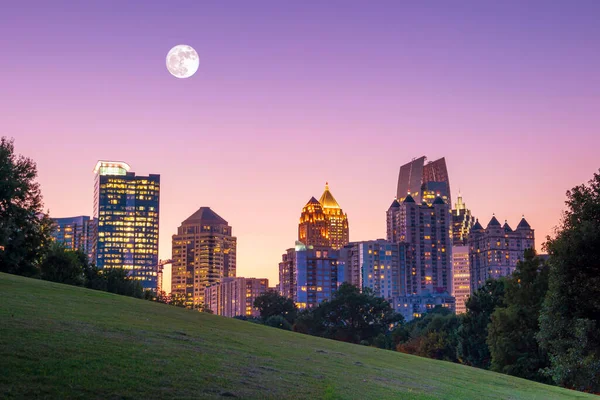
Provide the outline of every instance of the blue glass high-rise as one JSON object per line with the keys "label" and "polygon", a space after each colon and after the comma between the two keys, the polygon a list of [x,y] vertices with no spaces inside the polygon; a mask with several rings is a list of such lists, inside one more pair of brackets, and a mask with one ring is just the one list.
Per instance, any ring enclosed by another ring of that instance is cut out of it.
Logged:
{"label": "blue glass high-rise", "polygon": [[96,176],[94,198],[94,216],[98,222],[95,232],[94,249],[94,258],[97,266],[102,269],[109,268],[125,268],[134,279],[139,280],[145,289],[156,290],[157,276],[159,232],[159,210],[160,176],[155,174],[147,176],[136,176],[134,172],[129,172],[130,166],[123,162],[99,161],[94,170]]}

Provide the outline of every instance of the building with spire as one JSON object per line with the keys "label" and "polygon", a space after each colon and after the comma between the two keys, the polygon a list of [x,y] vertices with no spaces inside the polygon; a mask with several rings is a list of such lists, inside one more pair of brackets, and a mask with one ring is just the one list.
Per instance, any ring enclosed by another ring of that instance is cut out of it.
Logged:
{"label": "building with spire", "polygon": [[400,167],[396,197],[401,203],[409,193],[417,204],[421,204],[424,200],[430,206],[439,195],[447,204],[451,204],[451,196],[449,178],[445,158],[441,158],[437,160],[425,164],[426,158],[424,155]]}
{"label": "building with spire", "polygon": [[303,207],[298,228],[298,240],[307,246],[326,247],[330,245],[330,225],[327,217],[320,202],[313,197],[311,197],[307,204]]}
{"label": "building with spire", "polygon": [[326,183],[324,191],[319,201],[322,207],[324,213],[329,223],[329,246],[336,250],[340,249],[349,243],[349,231],[348,218],[339,205],[330,191],[328,183]]}
{"label": "building with spire", "polygon": [[496,279],[503,276],[510,276],[514,271],[518,262],[523,260],[525,249],[535,249],[534,231],[524,217],[520,221],[514,231],[506,221],[502,226],[494,215],[484,229],[477,219],[468,237],[470,278],[472,293],[482,286],[487,279]]}
{"label": "building with spire", "polygon": [[144,289],[156,290],[159,236],[159,209],[160,175],[136,176],[127,163],[115,161],[98,161],[95,167],[94,213],[93,217],[98,223],[94,225],[93,258],[98,268],[124,268],[132,278],[140,281]]}
{"label": "building with spire", "polygon": [[466,246],[468,241],[468,236],[471,229],[475,222],[475,218],[472,215],[471,210],[468,209],[463,201],[462,195],[459,190],[458,198],[452,211],[452,233],[453,245],[458,246]]}
{"label": "building with spire", "polygon": [[298,232],[298,240],[308,247],[312,246],[317,247],[331,247],[332,249],[339,250],[349,242],[349,231],[348,218],[339,205],[330,191],[328,183],[326,183],[325,189],[319,201],[313,196],[307,204],[303,207],[299,223]]}
{"label": "building with spire", "polygon": [[465,303],[471,293],[469,257],[468,237],[471,229],[475,222],[474,218],[464,202],[460,191],[452,213],[452,235],[453,247],[452,251],[453,289],[452,294],[456,300],[456,313],[464,313],[466,309]]}
{"label": "building with spire", "polygon": [[222,278],[236,277],[236,238],[232,236],[232,229],[226,221],[208,207],[200,207],[197,211],[183,221],[177,232],[172,238],[172,278],[171,291],[172,295],[184,296],[186,306],[190,308],[199,308],[205,305],[205,288],[210,285],[221,282]]}

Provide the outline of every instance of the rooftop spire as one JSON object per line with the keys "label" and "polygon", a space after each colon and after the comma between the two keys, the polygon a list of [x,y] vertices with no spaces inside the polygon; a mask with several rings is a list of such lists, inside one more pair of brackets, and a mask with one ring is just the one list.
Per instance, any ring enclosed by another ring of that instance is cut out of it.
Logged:
{"label": "rooftop spire", "polygon": [[329,189],[329,187],[328,182],[326,182],[325,189],[319,201],[323,207],[324,208],[341,208],[331,193]]}

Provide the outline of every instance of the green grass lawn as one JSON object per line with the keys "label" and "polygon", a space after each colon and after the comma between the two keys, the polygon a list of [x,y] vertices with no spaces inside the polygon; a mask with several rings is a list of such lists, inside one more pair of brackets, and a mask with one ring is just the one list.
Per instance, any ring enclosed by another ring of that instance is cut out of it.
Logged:
{"label": "green grass lawn", "polygon": [[274,399],[538,399],[596,398],[588,395],[451,363],[430,360],[400,353],[338,342],[280,330],[250,323],[111,294],[0,273],[0,398],[10,398],[183,399],[211,398]]}

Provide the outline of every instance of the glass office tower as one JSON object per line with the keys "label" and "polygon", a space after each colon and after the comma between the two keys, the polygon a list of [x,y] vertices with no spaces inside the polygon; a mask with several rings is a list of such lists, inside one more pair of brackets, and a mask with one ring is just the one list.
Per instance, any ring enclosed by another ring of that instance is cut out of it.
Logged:
{"label": "glass office tower", "polygon": [[127,269],[131,276],[140,281],[145,289],[156,290],[157,278],[159,228],[159,208],[160,176],[155,174],[147,176],[136,176],[134,172],[129,172],[130,166],[123,162],[99,161],[94,170],[96,176],[94,198],[94,216],[98,222],[95,230],[94,255],[96,264],[100,269],[117,267]]}
{"label": "glass office tower", "polygon": [[55,228],[52,233],[53,239],[64,245],[66,249],[73,250],[82,250],[88,257],[90,261],[96,261],[93,259],[94,237],[94,232],[97,221],[87,216],[76,216],[78,217],[56,218],[52,218]]}

